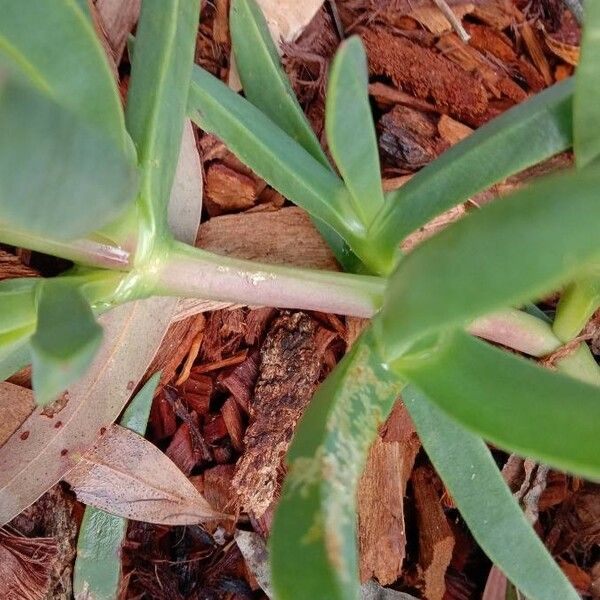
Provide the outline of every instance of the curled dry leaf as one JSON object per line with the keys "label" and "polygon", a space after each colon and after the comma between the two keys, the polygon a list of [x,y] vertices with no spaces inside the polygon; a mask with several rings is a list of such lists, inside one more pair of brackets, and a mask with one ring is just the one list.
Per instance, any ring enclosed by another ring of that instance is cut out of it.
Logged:
{"label": "curled dry leaf", "polygon": [[[153,298],[128,304],[111,311],[100,320],[104,330],[104,342],[86,376],[70,389],[62,406],[53,411],[36,409],[0,450],[0,525],[5,524],[32,503],[76,465],[77,461],[96,440],[103,430],[116,419],[141,379],[156,352],[177,308],[178,300],[169,298]],[[183,143],[170,208],[170,224],[176,236],[189,243],[194,242],[199,222],[201,209],[201,172],[191,123],[184,130]]]}
{"label": "curled dry leaf", "polygon": [[118,516],[153,523],[168,525],[180,525],[193,524],[222,517],[220,513],[212,509],[208,503],[185,476],[163,452],[135,432],[118,425],[112,425],[96,445],[83,456],[75,468],[67,475],[66,480],[71,486],[79,501]]}

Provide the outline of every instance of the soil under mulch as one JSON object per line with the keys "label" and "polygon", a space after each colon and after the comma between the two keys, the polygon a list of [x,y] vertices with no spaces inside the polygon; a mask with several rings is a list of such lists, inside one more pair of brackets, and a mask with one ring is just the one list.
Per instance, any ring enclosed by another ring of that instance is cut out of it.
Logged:
{"label": "soil under mulch", "polygon": [[[179,349],[162,367],[164,386],[153,403],[147,437],[168,455],[217,509],[238,515],[236,523],[226,521],[209,526],[167,527],[131,522],[123,555],[123,599],[253,599],[265,597],[234,538],[236,529],[251,531],[267,538],[285,470],[282,462],[296,424],[316,389],[366,325],[358,319],[309,312],[238,308],[193,316],[173,326],[169,339],[178,341]],[[432,2],[400,0],[340,0],[326,3],[296,42],[284,46],[284,64],[302,104],[324,147],[324,99],[328,65],[340,41],[340,35],[359,34],[367,48],[372,106],[376,123],[385,189],[397,189],[415,172],[490,119],[573,72],[579,29],[560,0],[452,2],[472,40],[466,46],[442,19]],[[359,529],[362,577],[427,600],[464,600],[481,598],[492,566],[473,539],[422,449],[400,401],[374,443],[359,491]],[[204,218],[199,244],[266,260],[326,268],[336,266],[329,252],[313,231],[305,216],[241,163],[216,138],[197,131],[205,178]],[[600,487],[495,451],[494,457],[550,550],[583,597],[600,598]],[[230,51],[226,0],[204,3],[198,37],[197,62],[227,82]],[[438,227],[521,184],[522,176],[498,185],[436,222]],[[26,527],[21,517],[19,530],[26,535],[53,536],[48,524]],[[248,244],[219,239],[231,231],[248,232]],[[568,163],[571,157],[562,154],[545,168],[556,169]],[[7,258],[12,273],[20,274],[27,257],[21,263]],[[126,84],[127,57],[120,68]]]}

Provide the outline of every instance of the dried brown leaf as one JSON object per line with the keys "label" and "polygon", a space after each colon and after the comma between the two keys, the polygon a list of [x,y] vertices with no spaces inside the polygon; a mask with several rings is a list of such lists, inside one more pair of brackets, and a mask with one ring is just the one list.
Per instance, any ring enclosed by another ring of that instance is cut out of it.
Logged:
{"label": "dried brown leaf", "polygon": [[163,452],[139,435],[118,425],[112,425],[93,448],[84,455],[74,469],[65,477],[81,502],[125,518],[164,525],[178,525],[193,524],[221,517],[208,503],[185,476]]}

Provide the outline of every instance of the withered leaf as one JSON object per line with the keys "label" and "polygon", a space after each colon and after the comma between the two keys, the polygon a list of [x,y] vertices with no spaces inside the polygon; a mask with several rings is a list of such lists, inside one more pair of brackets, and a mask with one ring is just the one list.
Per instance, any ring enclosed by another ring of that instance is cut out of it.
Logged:
{"label": "withered leaf", "polygon": [[110,513],[130,519],[166,525],[178,525],[193,524],[222,517],[220,513],[214,510],[186,477],[163,452],[135,432],[115,424],[111,426],[94,447],[85,454],[66,478],[80,501]]}

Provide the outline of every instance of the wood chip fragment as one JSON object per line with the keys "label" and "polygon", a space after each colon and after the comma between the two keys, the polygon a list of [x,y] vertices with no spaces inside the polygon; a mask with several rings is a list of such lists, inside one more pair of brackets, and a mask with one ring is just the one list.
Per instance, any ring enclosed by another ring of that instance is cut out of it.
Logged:
{"label": "wood chip fragment", "polygon": [[549,63],[543,50],[539,37],[537,33],[528,22],[524,21],[520,25],[520,32],[528,52],[533,62],[542,75],[547,86],[551,85],[554,82]]}
{"label": "wood chip fragment", "polygon": [[442,600],[446,591],[445,578],[446,572],[451,561],[455,542],[454,537],[440,504],[440,497],[433,472],[427,466],[420,466],[413,471],[412,479],[417,515],[419,535],[419,570],[423,578],[424,596],[429,600]]}
{"label": "wood chip fragment", "polygon": [[275,212],[254,214],[243,214],[227,215],[211,219],[201,226],[197,242],[199,247],[216,253],[275,264],[288,264],[293,266],[331,270],[340,270],[331,251],[315,228],[307,214],[302,209],[295,207],[288,207]]}
{"label": "wood chip fragment", "polygon": [[262,348],[258,379],[254,391],[254,398],[250,408],[251,421],[244,439],[245,451],[237,464],[233,484],[237,491],[239,507],[252,512],[260,518],[279,493],[282,471],[282,462],[292,437],[295,427],[317,386],[321,369],[321,358],[316,351],[315,338],[318,326],[314,320],[303,312],[285,313],[273,322]]}
{"label": "wood chip fragment", "polygon": [[579,61],[580,54],[580,50],[579,46],[574,45],[559,41],[553,37],[544,29],[543,31],[545,43],[550,50],[552,52],[559,58],[563,60],[571,66],[577,66]]}
{"label": "wood chip fragment", "polygon": [[233,397],[229,397],[224,403],[221,409],[221,413],[234,449],[240,453],[244,450],[243,440],[244,430],[241,413],[238,405]]}
{"label": "wood chip fragment", "polygon": [[258,193],[257,183],[253,178],[232,169],[220,163],[213,163],[206,169],[205,188],[205,197],[207,210],[212,217],[227,212],[244,210],[254,206]]}
{"label": "wood chip fragment", "polygon": [[442,115],[437,125],[439,134],[440,134],[441,138],[451,146],[461,141],[470,135],[473,131],[473,129],[451,118],[446,115]]}
{"label": "wood chip fragment", "polygon": [[396,581],[401,574],[405,553],[406,538],[404,516],[404,498],[406,487],[415,459],[420,447],[420,443],[409,416],[402,403],[398,402],[380,432],[370,450],[366,466],[360,481],[358,491],[358,534],[360,553],[360,577],[363,582],[374,577],[384,586]]}
{"label": "wood chip fragment", "polygon": [[24,264],[18,257],[13,254],[0,249],[0,281],[20,277],[34,277],[39,276],[39,273],[34,269]]}
{"label": "wood chip fragment", "polygon": [[367,50],[369,68],[372,75],[389,76],[397,86],[419,98],[431,101],[439,109],[462,121],[469,123],[476,121],[485,113],[488,103],[486,91],[476,77],[466,72],[444,57],[405,38],[395,36],[381,28],[361,30],[360,34]]}
{"label": "wood chip fragment", "polygon": [[388,164],[402,170],[414,171],[430,162],[439,155],[442,150],[439,141],[437,128],[432,120],[426,114],[405,106],[397,105],[390,111],[382,116],[377,125],[380,133],[378,141],[381,153]]}

